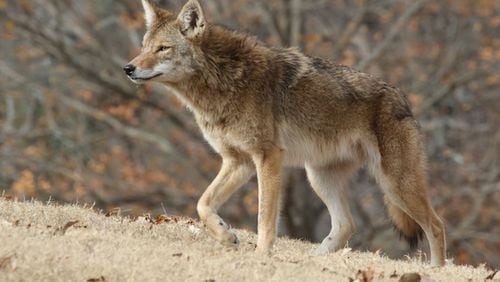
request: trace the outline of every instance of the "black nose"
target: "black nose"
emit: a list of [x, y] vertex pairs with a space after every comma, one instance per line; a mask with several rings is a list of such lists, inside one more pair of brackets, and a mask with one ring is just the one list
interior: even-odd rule
[[123, 67], [123, 69], [128, 76], [131, 76], [135, 70], [136, 68], [135, 66], [131, 64], [127, 64], [127, 65]]

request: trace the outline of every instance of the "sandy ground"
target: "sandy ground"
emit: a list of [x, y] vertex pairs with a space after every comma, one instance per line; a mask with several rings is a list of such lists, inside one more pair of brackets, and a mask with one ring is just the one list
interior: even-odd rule
[[[379, 254], [356, 252], [348, 248], [326, 256], [314, 256], [310, 254], [315, 244], [282, 238], [278, 240], [271, 256], [259, 256], [254, 252], [257, 235], [244, 231], [236, 230], [241, 242], [237, 249], [225, 248], [207, 236], [199, 222], [190, 219], [161, 216], [156, 218], [142, 217], [135, 219], [97, 213], [92, 209], [74, 205], [58, 205], [35, 202], [19, 202], [0, 198], [0, 281], [240, 281], [420, 281], [468, 281], [485, 281], [494, 272], [483, 267], [478, 268], [448, 265], [442, 268], [434, 268], [414, 260], [391, 260]], [[500, 281], [500, 272], [491, 279]]]

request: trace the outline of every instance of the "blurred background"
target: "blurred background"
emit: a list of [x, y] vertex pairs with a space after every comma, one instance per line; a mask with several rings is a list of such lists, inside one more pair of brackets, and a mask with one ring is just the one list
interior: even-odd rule
[[[120, 67], [137, 54], [144, 31], [143, 11], [139, 0], [18, 0], [0, 0], [0, 190], [5, 196], [71, 203], [87, 203], [106, 212], [132, 216], [164, 213], [196, 217], [195, 203], [220, 166], [220, 159], [203, 139], [189, 112], [161, 86], [150, 84], [138, 87], [127, 80]], [[251, 33], [267, 44], [282, 46], [298, 46], [307, 54], [323, 57], [376, 75], [404, 90], [407, 94], [425, 135], [429, 162], [430, 191], [434, 206], [446, 222], [449, 254], [457, 264], [500, 266], [500, 3], [494, 0], [370, 0], [203, 0], [202, 5], [209, 21]], [[391, 257], [400, 257], [410, 253], [407, 245], [398, 239], [386, 214], [380, 192], [371, 178], [362, 169], [352, 181], [349, 197], [358, 230], [349, 245], [356, 250], [379, 250]], [[330, 223], [326, 209], [310, 188], [302, 170], [287, 170], [284, 183], [286, 190], [280, 228], [282, 235], [318, 242], [328, 233]], [[234, 227], [256, 230], [257, 186], [254, 178], [224, 206], [220, 214]], [[158, 1], [162, 7], [178, 11], [185, 0]]]

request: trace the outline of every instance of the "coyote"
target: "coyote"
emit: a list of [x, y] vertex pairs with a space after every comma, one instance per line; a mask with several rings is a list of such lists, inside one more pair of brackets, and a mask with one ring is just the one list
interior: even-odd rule
[[220, 171], [198, 201], [197, 210], [210, 235], [224, 244], [237, 245], [239, 240], [217, 213], [222, 204], [241, 186], [256, 173], [258, 181], [258, 231], [257, 252], [269, 253], [276, 237], [281, 188], [282, 168], [286, 166], [304, 166], [311, 186], [326, 205], [331, 216], [331, 231], [314, 252], [322, 255], [343, 248], [355, 229], [346, 196], [349, 179], [361, 166], [365, 165], [383, 190], [388, 211], [395, 225], [408, 240], [414, 241], [424, 233], [429, 241], [432, 265], [443, 265], [445, 258], [445, 236], [443, 224], [431, 205], [427, 191], [426, 162], [419, 126], [413, 116], [405, 95], [398, 89], [370, 75], [318, 58], [305, 55], [295, 48], [279, 48], [269, 47], [250, 36], [207, 22], [198, 0], [189, 0], [177, 15], [159, 7], [152, 0], [142, 0], [147, 28], [140, 54], [124, 67], [124, 71], [134, 83], [141, 84], [150, 81], [162, 83], [191, 110], [205, 138], [223, 159]]

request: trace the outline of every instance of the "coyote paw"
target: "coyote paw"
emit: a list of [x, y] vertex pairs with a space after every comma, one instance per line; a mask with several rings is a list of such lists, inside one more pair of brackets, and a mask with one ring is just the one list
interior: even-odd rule
[[329, 253], [335, 252], [345, 247], [347, 243], [347, 236], [341, 237], [333, 235], [330, 234], [325, 238], [319, 246], [311, 253], [314, 255], [325, 255]]
[[210, 236], [212, 237], [226, 246], [235, 247], [239, 245], [239, 240], [235, 233], [233, 232], [225, 222], [219, 219], [220, 220], [216, 221], [211, 224], [207, 224], [207, 226]]
[[215, 238], [219, 240], [223, 245], [227, 246], [234, 247], [238, 246], [240, 242], [237, 236], [233, 231], [229, 230], [223, 230], [225, 231], [221, 234], [220, 238]]
[[312, 252], [313, 255], [325, 255], [336, 251], [339, 249], [339, 245], [335, 239], [329, 236], [330, 237], [325, 238], [321, 244], [315, 249]]

